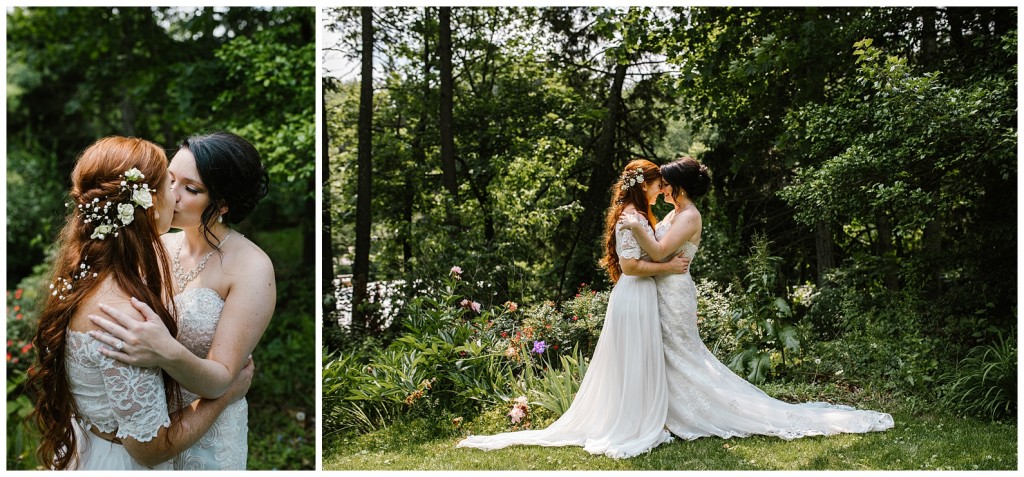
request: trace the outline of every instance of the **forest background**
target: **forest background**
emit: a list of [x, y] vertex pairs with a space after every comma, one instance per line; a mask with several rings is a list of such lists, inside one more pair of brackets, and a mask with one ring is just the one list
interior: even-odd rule
[[37, 469], [34, 455], [36, 436], [23, 423], [32, 406], [21, 387], [34, 354], [30, 344], [35, 325], [35, 301], [47, 281], [53, 242], [63, 223], [70, 172], [79, 153], [94, 141], [108, 135], [138, 136], [164, 146], [170, 158], [187, 135], [225, 129], [245, 137], [257, 147], [271, 175], [270, 193], [237, 229], [266, 251], [275, 265], [278, 294], [275, 315], [254, 354], [257, 369], [249, 395], [249, 467], [253, 469], [310, 469], [315, 467], [316, 369], [314, 274], [309, 271], [315, 266], [315, 90], [315, 10], [311, 8], [151, 8], [12, 8], [7, 11], [7, 117], [7, 469]]
[[[1017, 328], [1017, 9], [1008, 7], [948, 8], [604, 8], [397, 8], [327, 8], [323, 27], [338, 37], [321, 54], [348, 59], [349, 70], [324, 71], [323, 247], [325, 468], [386, 468], [389, 462], [418, 462], [396, 450], [422, 445], [420, 462], [446, 461], [437, 468], [476, 468], [478, 459], [446, 450], [465, 433], [523, 428], [524, 422], [508, 414], [517, 395], [527, 396], [537, 424], [564, 411], [596, 340], [610, 283], [598, 264], [609, 191], [627, 161], [643, 157], [662, 164], [688, 153], [710, 167], [714, 190], [698, 205], [705, 219], [701, 249], [691, 268], [699, 288], [702, 335], [709, 347], [736, 372], [757, 384], [778, 386], [794, 400], [832, 399], [895, 413], [898, 421], [933, 422], [934, 414], [1007, 423], [1016, 436]], [[934, 468], [936, 455], [899, 464], [873, 449], [864, 455], [866, 467]], [[1007, 442], [1002, 455], [981, 465], [1016, 468], [1016, 442]], [[543, 459], [513, 458], [496, 465], [545, 465]], [[980, 465], [971, 450], [948, 468]]]

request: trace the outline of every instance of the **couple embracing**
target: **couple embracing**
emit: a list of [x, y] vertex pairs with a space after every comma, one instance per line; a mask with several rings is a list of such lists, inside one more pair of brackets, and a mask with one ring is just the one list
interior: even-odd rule
[[[230, 226], [244, 219], [267, 193], [270, 179], [256, 149], [247, 140], [228, 132], [187, 137], [169, 164], [163, 148], [143, 139], [114, 136], [97, 140], [79, 156], [72, 174], [68, 217], [59, 239], [52, 283], [42, 306], [34, 343], [39, 358], [30, 371], [29, 389], [35, 400], [34, 422], [40, 430], [39, 461], [54, 469], [104, 470], [151, 469], [245, 469], [247, 454], [248, 408], [244, 398], [255, 372], [251, 354], [273, 315], [276, 299], [274, 269], [265, 252]], [[173, 227], [181, 233], [166, 233]]]
[[[702, 218], [694, 202], [710, 190], [710, 176], [706, 166], [688, 156], [660, 167], [644, 159], [630, 162], [612, 188], [612, 201], [606, 220], [604, 265], [615, 284], [610, 295], [603, 328], [589, 366], [570, 408], [548, 428], [483, 436], [469, 436], [456, 446], [493, 450], [513, 445], [580, 446], [592, 454], [618, 458], [634, 457], [672, 439], [672, 435], [689, 440], [705, 436], [744, 437], [755, 434], [773, 435], [787, 440], [806, 436], [881, 431], [894, 426], [889, 414], [824, 403], [792, 404], [776, 400], [728, 369], [704, 346], [697, 329], [697, 291], [687, 268], [697, 251], [701, 240]], [[675, 208], [659, 222], [655, 219], [650, 206], [660, 195]]]

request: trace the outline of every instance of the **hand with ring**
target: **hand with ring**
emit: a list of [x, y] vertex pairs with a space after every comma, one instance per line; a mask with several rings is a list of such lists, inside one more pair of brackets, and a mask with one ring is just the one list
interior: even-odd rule
[[100, 304], [102, 315], [88, 315], [88, 318], [101, 329], [90, 331], [90, 336], [106, 345], [99, 350], [103, 355], [131, 365], [142, 367], [161, 367], [173, 358], [180, 345], [170, 333], [159, 316], [146, 304], [132, 297], [131, 303], [135, 312]]
[[624, 228], [636, 231], [641, 224], [640, 218], [636, 211], [629, 211], [631, 212], [626, 212], [621, 215], [618, 221]]

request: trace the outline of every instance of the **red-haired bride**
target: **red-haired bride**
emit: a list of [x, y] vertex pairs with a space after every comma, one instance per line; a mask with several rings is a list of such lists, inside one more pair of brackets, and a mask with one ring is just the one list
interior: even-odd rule
[[42, 434], [37, 456], [49, 468], [90, 470], [171, 469], [169, 460], [196, 442], [229, 404], [243, 397], [251, 382], [253, 369], [251, 360], [219, 399], [199, 399], [190, 403], [181, 402], [181, 387], [158, 368], [143, 368], [121, 363], [100, 353], [101, 344], [87, 333], [97, 329], [87, 316], [101, 311], [97, 305], [102, 302], [120, 310], [131, 311], [130, 298], [137, 297], [153, 305], [154, 312], [173, 335], [177, 334], [168, 256], [159, 238], [170, 226], [174, 205], [165, 152], [153, 143], [136, 138], [108, 137], [95, 142], [81, 154], [72, 173], [71, 210], [61, 235], [51, 286], [42, 307], [34, 343], [39, 356], [30, 373], [29, 388], [35, 399], [34, 421]]

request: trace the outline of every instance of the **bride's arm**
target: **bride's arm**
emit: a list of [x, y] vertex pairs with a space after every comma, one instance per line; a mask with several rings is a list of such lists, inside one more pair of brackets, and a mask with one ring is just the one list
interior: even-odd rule
[[[111, 335], [93, 334], [95, 338], [105, 343], [110, 348], [100, 348], [104, 355], [126, 363], [142, 367], [159, 366], [186, 389], [206, 398], [215, 398], [222, 395], [245, 364], [269, 323], [276, 305], [276, 285], [272, 263], [260, 250], [256, 255], [241, 261], [244, 269], [235, 271], [235, 278], [227, 296], [208, 356], [204, 359], [196, 356], [172, 337], [147, 304], [132, 299], [133, 306], [141, 313], [141, 317], [120, 313], [107, 307], [101, 308], [113, 321], [94, 315], [88, 317], [96, 324]], [[123, 340], [123, 350], [115, 350], [118, 340]]]
[[630, 230], [640, 247], [655, 261], [659, 261], [673, 254], [686, 240], [690, 240], [700, 229], [701, 221], [700, 215], [696, 210], [691, 208], [684, 211], [676, 217], [663, 238], [659, 241], [645, 231], [639, 221], [631, 220], [628, 215], [623, 225]]
[[636, 259], [620, 259], [619, 263], [622, 270], [623, 274], [634, 276], [653, 276], [671, 274], [680, 274], [685, 273], [688, 267], [690, 260], [681, 254], [666, 262], [654, 262]]
[[155, 437], [147, 441], [142, 442], [130, 437], [121, 437], [121, 442], [127, 452], [139, 463], [149, 467], [168, 461], [193, 445], [208, 431], [212, 424], [228, 405], [244, 397], [250, 386], [254, 370], [251, 360], [247, 360], [246, 365], [230, 384], [225, 395], [217, 399], [200, 399], [177, 412], [179, 419], [171, 419], [172, 425], [167, 427], [161, 427]]

